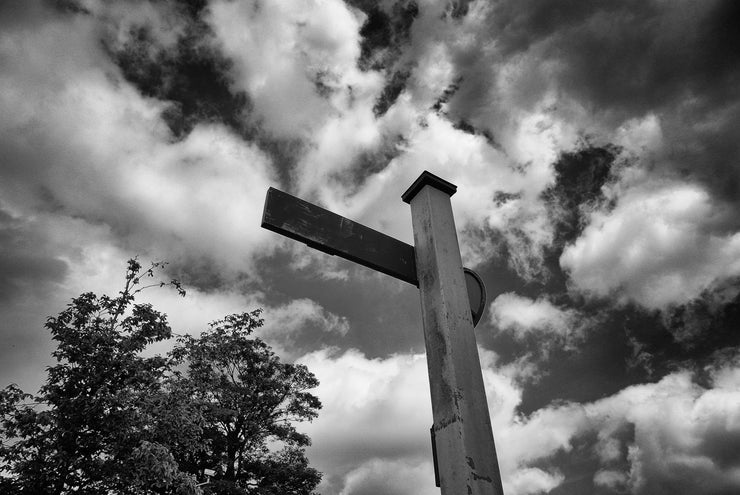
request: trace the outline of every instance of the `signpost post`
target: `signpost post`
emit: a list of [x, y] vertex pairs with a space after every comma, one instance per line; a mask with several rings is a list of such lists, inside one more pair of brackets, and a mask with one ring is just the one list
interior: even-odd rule
[[[418, 286], [420, 290], [424, 331], [434, 421], [432, 436], [437, 472], [442, 495], [503, 495], [502, 486], [473, 327], [473, 314], [479, 320], [483, 301], [470, 301], [467, 284], [481, 282], [478, 276], [466, 276], [462, 264], [450, 200], [457, 186], [425, 171], [402, 196], [403, 201], [410, 204], [414, 234], [414, 247], [314, 205], [272, 188], [268, 189], [262, 223], [263, 227], [305, 243], [319, 250], [346, 258]], [[485, 298], [485, 291], [481, 283], [478, 297]]]
[[495, 448], [465, 280], [450, 200], [450, 196], [456, 192], [455, 186], [425, 171], [402, 196], [403, 201], [411, 205], [417, 272], [421, 297], [423, 323], [434, 420], [433, 430], [437, 452], [439, 477], [443, 495], [452, 494], [499, 495], [503, 494]]

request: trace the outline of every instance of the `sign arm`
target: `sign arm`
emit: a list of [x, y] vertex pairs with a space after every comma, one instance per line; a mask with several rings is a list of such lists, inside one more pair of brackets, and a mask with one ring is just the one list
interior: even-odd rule
[[[261, 226], [266, 229], [306, 244], [312, 248], [333, 256], [338, 256], [399, 279], [418, 287], [419, 285], [415, 260], [415, 248], [405, 243], [315, 205], [273, 188], [269, 188], [266, 196]], [[474, 271], [464, 268], [474, 326], [477, 325], [485, 309], [486, 294], [485, 287], [480, 277]]]
[[267, 229], [304, 243], [311, 247], [331, 255], [336, 255], [402, 280], [418, 287], [416, 272], [414, 248], [410, 245], [310, 203], [273, 188], [268, 188], [261, 226]]

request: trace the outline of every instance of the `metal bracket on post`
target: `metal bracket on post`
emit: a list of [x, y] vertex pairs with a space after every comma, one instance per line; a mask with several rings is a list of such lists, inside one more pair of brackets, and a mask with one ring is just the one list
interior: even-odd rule
[[430, 429], [431, 442], [432, 448], [433, 463], [435, 482], [435, 486], [440, 488], [440, 482], [439, 473], [437, 452], [436, 445], [436, 439], [435, 437], [434, 424]]

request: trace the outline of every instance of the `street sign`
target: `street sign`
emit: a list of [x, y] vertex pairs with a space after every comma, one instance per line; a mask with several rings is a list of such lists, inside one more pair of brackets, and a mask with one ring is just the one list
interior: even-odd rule
[[412, 284], [418, 287], [413, 247], [403, 242], [291, 195], [270, 187], [267, 192], [261, 227], [305, 243], [311, 247], [326, 253], [342, 257]]
[[[313, 204], [271, 187], [267, 191], [261, 227], [305, 243], [311, 247], [332, 255], [336, 255], [394, 277], [418, 287], [414, 248], [410, 245]], [[485, 308], [486, 298], [485, 287], [480, 277], [470, 269], [464, 268], [465, 278], [470, 304], [471, 314], [474, 326], [478, 324]]]
[[297, 240], [326, 253], [339, 256], [395, 277], [418, 287], [420, 291], [425, 343], [434, 421], [432, 432], [435, 475], [443, 495], [503, 495], [503, 491], [473, 326], [481, 320], [487, 295], [480, 276], [462, 266], [450, 198], [456, 191], [456, 186], [428, 172], [424, 172], [401, 197], [403, 201], [410, 204], [415, 246], [409, 245], [315, 205], [273, 188], [268, 189], [262, 221], [262, 227]]

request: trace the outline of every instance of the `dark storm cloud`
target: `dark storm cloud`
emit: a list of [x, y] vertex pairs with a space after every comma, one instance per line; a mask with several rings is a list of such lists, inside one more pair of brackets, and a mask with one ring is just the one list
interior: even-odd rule
[[44, 291], [50, 283], [61, 282], [69, 270], [66, 262], [56, 257], [42, 232], [37, 231], [31, 223], [14, 217], [0, 208], [0, 302], [14, 297], [21, 298], [26, 297], [29, 290], [35, 290]]
[[[675, 173], [688, 173], [711, 186], [714, 191], [726, 198], [737, 200], [740, 194], [736, 161], [740, 149], [734, 136], [740, 120], [740, 35], [737, 26], [740, 22], [740, 4], [731, 0], [699, 2], [683, 1], [676, 2], [632, 1], [621, 2], [568, 0], [563, 2], [503, 1], [495, 3], [489, 16], [491, 37], [504, 60], [520, 57], [554, 65], [547, 73], [549, 84], [555, 83], [559, 94], [577, 101], [591, 112], [613, 125], [654, 112], [662, 119], [667, 152]], [[536, 87], [531, 83], [521, 88], [524, 98], [537, 98]]]
[[[740, 17], [740, 7], [735, 1], [680, 2], [634, 1], [619, 2], [566, 0], [561, 2], [503, 1], [489, 3], [479, 2], [458, 22], [461, 30], [468, 29], [466, 42], [447, 40], [459, 86], [446, 105], [446, 116], [453, 122], [461, 122], [498, 142], [506, 129], [504, 123], [520, 110], [535, 111], [547, 100], [547, 111], [588, 135], [614, 131], [632, 120], [653, 116], [659, 119], [663, 146], [654, 167], [660, 173], [705, 184], [717, 199], [737, 206], [740, 195], [740, 176], [736, 162], [740, 145], [735, 136], [740, 120], [740, 37], [736, 28]], [[420, 45], [442, 35], [425, 33], [419, 29], [414, 32], [413, 43]], [[736, 230], [739, 224], [737, 218], [726, 216], [716, 228]]]
[[639, 112], [694, 95], [720, 102], [730, 93], [735, 93], [740, 57], [740, 37], [734, 28], [740, 20], [740, 6], [732, 0], [700, 2], [675, 2], [629, 1], [624, 2], [567, 0], [563, 2], [497, 2], [491, 15], [494, 36], [505, 56], [539, 48], [545, 58], [557, 60], [565, 65], [558, 72], [564, 90], [586, 98], [599, 108], [611, 108], [618, 112]]

